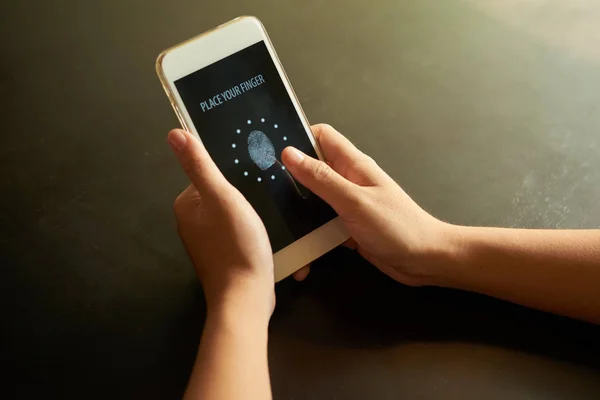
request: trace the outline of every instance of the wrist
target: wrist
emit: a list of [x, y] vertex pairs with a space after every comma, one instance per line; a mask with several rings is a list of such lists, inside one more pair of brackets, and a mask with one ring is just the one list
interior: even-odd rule
[[437, 229], [430, 246], [419, 256], [419, 265], [426, 273], [424, 285], [456, 288], [459, 287], [459, 282], [457, 282], [461, 256], [464, 245], [464, 239], [461, 230], [462, 226], [441, 222]]
[[274, 283], [246, 278], [248, 279], [236, 279], [232, 282], [226, 285], [222, 285], [220, 290], [205, 291], [207, 306], [207, 314], [210, 316], [222, 316], [245, 320], [253, 320], [267, 325], [274, 308], [275, 297], [274, 296]]
[[243, 335], [256, 335], [268, 337], [268, 329], [270, 314], [256, 312], [255, 309], [248, 308], [244, 309], [239, 307], [223, 306], [225, 307], [215, 307], [207, 309], [206, 325], [220, 326], [221, 328], [225, 328], [228, 332], [235, 333], [239, 333]]

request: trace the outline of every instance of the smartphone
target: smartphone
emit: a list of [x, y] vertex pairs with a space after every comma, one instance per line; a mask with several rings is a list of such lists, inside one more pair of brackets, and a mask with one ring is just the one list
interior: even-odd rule
[[331, 207], [296, 181], [281, 162], [281, 151], [288, 146], [293, 146], [313, 157], [323, 158], [303, 111], [266, 32], [260, 21], [256, 17], [244, 16], [235, 19], [162, 52], [156, 62], [157, 73], [173, 108], [183, 128], [196, 135], [203, 144], [224, 176], [244, 195], [258, 213], [266, 227], [274, 254], [275, 280], [279, 281], [345, 241], [349, 236], [339, 218]]

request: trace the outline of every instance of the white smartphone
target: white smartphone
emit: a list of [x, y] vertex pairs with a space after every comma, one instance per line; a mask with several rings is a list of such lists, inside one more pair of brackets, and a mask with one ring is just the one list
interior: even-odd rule
[[159, 55], [156, 65], [158, 75], [174, 110], [183, 128], [197, 135], [225, 177], [238, 188], [258, 213], [266, 227], [274, 254], [275, 280], [279, 281], [345, 241], [349, 236], [332, 208], [296, 181], [281, 163], [281, 152], [287, 146], [293, 146], [314, 157], [323, 158], [303, 111], [264, 28], [257, 18], [244, 16], [233, 20], [166, 50]]

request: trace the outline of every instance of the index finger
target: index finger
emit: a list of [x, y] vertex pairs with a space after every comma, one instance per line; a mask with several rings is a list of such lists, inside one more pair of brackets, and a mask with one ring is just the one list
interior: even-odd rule
[[311, 127], [313, 134], [319, 145], [323, 153], [325, 160], [331, 165], [334, 170], [338, 171], [347, 167], [348, 160], [356, 159], [365, 155], [344, 136], [334, 128], [327, 124], [316, 124]]
[[201, 142], [190, 133], [181, 129], [174, 129], [168, 133], [168, 141], [176, 155], [183, 169], [188, 177], [199, 193], [205, 193], [214, 190], [227, 182]]

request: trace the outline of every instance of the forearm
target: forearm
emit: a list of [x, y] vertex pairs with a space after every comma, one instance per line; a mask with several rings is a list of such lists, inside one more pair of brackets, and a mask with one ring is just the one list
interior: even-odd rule
[[208, 310], [207, 317], [197, 357], [184, 399], [188, 400], [205, 399], [271, 399], [271, 394], [267, 355], [267, 335], [269, 315], [265, 315], [259, 307], [253, 307], [252, 303], [241, 298], [231, 304], [223, 305]]
[[443, 285], [482, 293], [531, 307], [600, 324], [600, 230], [534, 230], [470, 227], [452, 227], [451, 248], [441, 266]]

